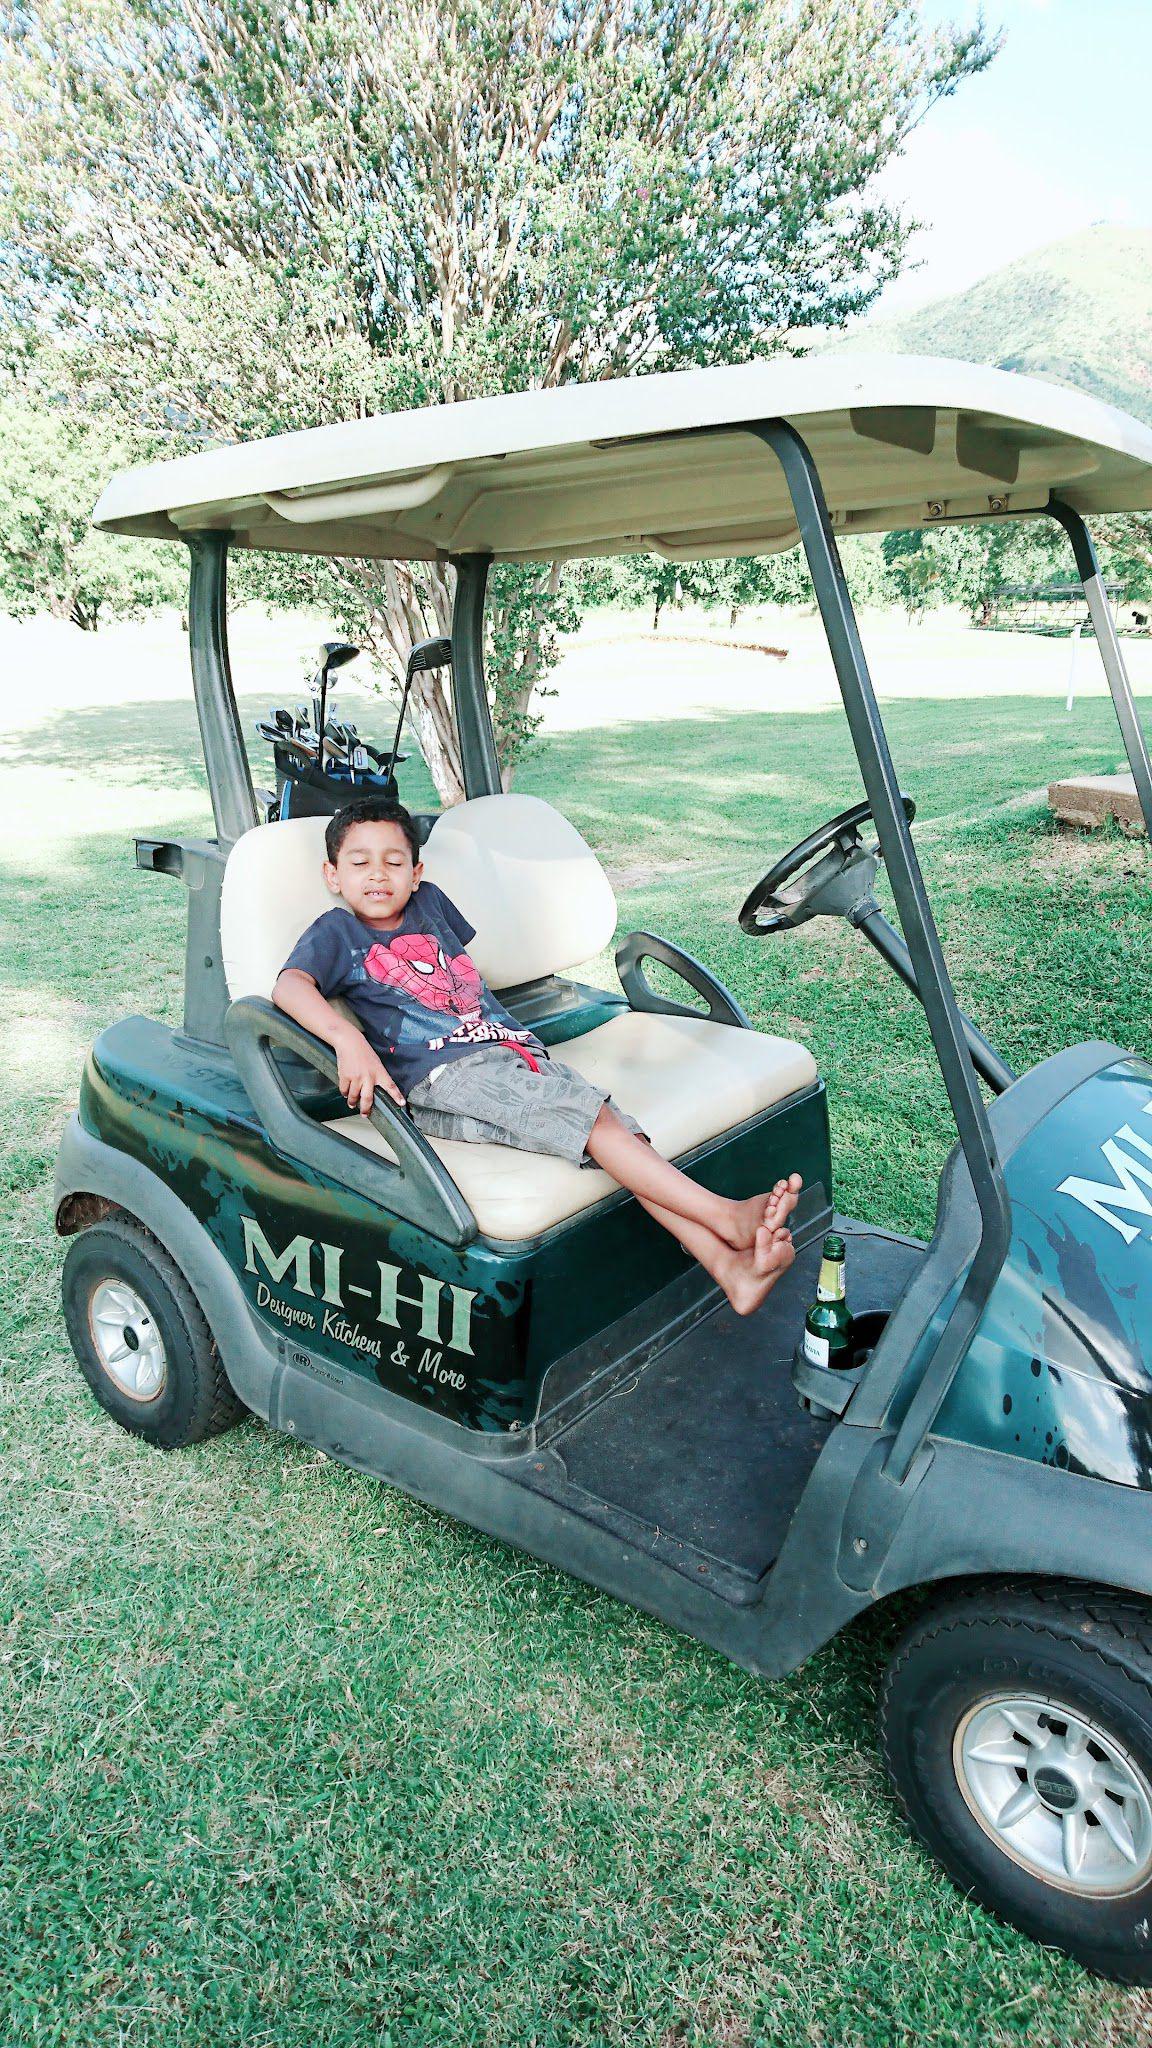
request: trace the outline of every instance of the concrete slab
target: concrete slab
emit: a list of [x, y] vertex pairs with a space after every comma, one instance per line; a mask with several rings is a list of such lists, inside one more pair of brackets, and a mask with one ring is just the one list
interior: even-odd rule
[[1089, 829], [1095, 829], [1114, 818], [1125, 832], [1136, 834], [1145, 830], [1133, 777], [1129, 774], [1094, 776], [1082, 776], [1056, 782], [1049, 786], [1049, 804], [1055, 816], [1063, 823]]

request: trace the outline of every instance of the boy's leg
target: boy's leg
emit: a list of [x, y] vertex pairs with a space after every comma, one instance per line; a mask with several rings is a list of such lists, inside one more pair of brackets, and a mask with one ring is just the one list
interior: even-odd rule
[[[680, 1242], [722, 1288], [736, 1312], [746, 1316], [760, 1306], [772, 1288], [792, 1264], [796, 1255], [787, 1225], [769, 1221], [761, 1226], [751, 1249], [738, 1251], [702, 1224], [695, 1223], [639, 1196], [640, 1204]], [[775, 1191], [768, 1208], [782, 1198]]]
[[[627, 1129], [607, 1104], [599, 1112], [585, 1147], [592, 1159], [647, 1206], [653, 1204], [684, 1221], [700, 1225], [731, 1248], [747, 1252], [755, 1246], [760, 1227], [764, 1224], [770, 1196], [765, 1192], [739, 1201], [711, 1192], [690, 1179], [642, 1138]], [[802, 1184], [799, 1174], [791, 1175], [771, 1223], [784, 1225], [797, 1203]]]

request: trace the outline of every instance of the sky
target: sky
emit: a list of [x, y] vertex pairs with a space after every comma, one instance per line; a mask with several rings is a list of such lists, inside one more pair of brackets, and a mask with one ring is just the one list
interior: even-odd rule
[[[905, 203], [925, 228], [913, 240], [908, 268], [877, 302], [880, 315], [904, 311], [964, 288], [1023, 253], [1099, 222], [1152, 228], [1152, 0], [984, 0], [985, 21], [1004, 32], [1003, 48], [985, 73], [962, 84], [953, 98], [932, 110], [880, 183], [885, 196]], [[979, 8], [965, 0], [921, 0], [921, 15], [932, 25], [972, 22]]]

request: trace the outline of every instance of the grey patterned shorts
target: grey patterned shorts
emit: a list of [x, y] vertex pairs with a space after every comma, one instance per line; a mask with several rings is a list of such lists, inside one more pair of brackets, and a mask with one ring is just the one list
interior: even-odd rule
[[[445, 1139], [502, 1144], [532, 1152], [557, 1156], [582, 1167], [594, 1164], [584, 1151], [594, 1122], [610, 1096], [560, 1061], [541, 1058], [538, 1073], [517, 1053], [499, 1045], [490, 1045], [450, 1061], [434, 1075], [416, 1085], [407, 1101], [414, 1122], [426, 1135]], [[623, 1124], [640, 1135], [645, 1135], [634, 1119], [612, 1104]]]

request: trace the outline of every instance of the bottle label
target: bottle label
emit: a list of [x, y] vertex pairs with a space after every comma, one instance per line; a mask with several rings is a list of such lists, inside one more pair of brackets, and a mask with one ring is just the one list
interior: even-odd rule
[[822, 1301], [838, 1301], [844, 1299], [845, 1294], [843, 1262], [823, 1259], [821, 1265], [817, 1289], [817, 1300]]
[[805, 1328], [803, 1343], [803, 1355], [806, 1362], [815, 1366], [827, 1367], [829, 1364], [830, 1352], [828, 1339]]

